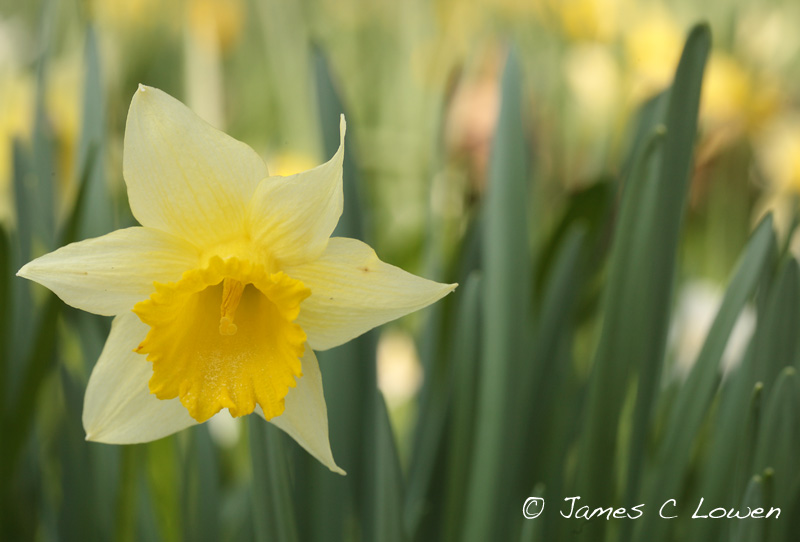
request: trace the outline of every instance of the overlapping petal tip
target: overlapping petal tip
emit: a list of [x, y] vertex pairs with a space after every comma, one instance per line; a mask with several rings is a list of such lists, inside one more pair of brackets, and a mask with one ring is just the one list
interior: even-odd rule
[[318, 258], [323, 252], [343, 210], [342, 168], [344, 155], [344, 141], [347, 122], [342, 114], [340, 121], [340, 147], [329, 161], [313, 169], [286, 177], [276, 176], [265, 179], [257, 187], [248, 210], [248, 228], [254, 241], [261, 246], [268, 246], [274, 259], [281, 265], [297, 265]]
[[135, 227], [115, 231], [101, 237], [73, 243], [29, 262], [18, 271], [17, 275], [37, 282], [53, 291], [66, 303], [82, 310], [103, 315], [116, 315], [129, 311], [135, 303], [148, 297], [152, 291], [154, 281], [165, 282], [177, 280], [185, 270], [195, 267], [199, 261], [199, 251], [189, 243], [169, 234], [148, 228]]
[[[279, 416], [268, 420], [289, 435], [310, 454], [333, 472], [343, 475], [347, 474], [334, 462], [329, 439], [327, 410], [323, 392], [321, 375], [317, 359], [311, 348], [306, 348], [305, 353], [301, 361], [302, 365], [303, 376], [297, 380], [297, 387], [290, 389], [285, 401], [285, 411]], [[258, 406], [256, 410], [263, 418], [263, 411]]]
[[454, 290], [458, 284], [441, 284], [414, 275], [380, 260], [370, 246], [360, 241], [347, 238], [331, 238], [322, 256], [313, 262], [286, 269], [288, 275], [301, 281], [312, 291], [311, 296], [304, 301], [297, 321], [307, 334], [309, 345], [316, 350], [325, 350], [342, 344], [377, 326], [430, 305]]
[[91, 374], [84, 399], [83, 422], [87, 440], [112, 444], [129, 444], [153, 441], [174, 433], [197, 423], [178, 399], [160, 400], [150, 393], [148, 382], [152, 374], [152, 366], [143, 356], [132, 352], [149, 330], [132, 312], [115, 317], [111, 332], [99, 359]]
[[209, 247], [241, 233], [244, 227], [246, 208], [258, 183], [269, 174], [265, 163], [249, 146], [212, 127], [177, 100], [157, 89], [140, 85], [131, 102], [126, 125], [123, 156], [123, 171], [133, 214], [142, 225], [162, 230], [188, 240], [201, 247]]

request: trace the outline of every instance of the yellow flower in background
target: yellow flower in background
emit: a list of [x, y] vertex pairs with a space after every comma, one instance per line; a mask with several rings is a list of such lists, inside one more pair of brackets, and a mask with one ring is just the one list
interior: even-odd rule
[[[750, 135], [771, 117], [778, 107], [778, 90], [774, 80], [747, 67], [740, 58], [728, 52], [714, 51], [710, 56], [704, 75], [700, 113], [700, 122], [708, 137], [714, 140], [712, 147], [715, 151], [743, 135]], [[625, 36], [625, 49], [630, 76], [630, 94], [635, 104], [670, 86], [683, 48], [684, 32], [672, 14], [662, 6], [657, 4], [634, 17], [638, 21]]]
[[800, 113], [786, 115], [776, 119], [766, 127], [759, 136], [756, 147], [759, 162], [769, 183], [772, 192], [780, 195], [793, 194], [800, 194]]
[[742, 53], [751, 65], [776, 73], [787, 72], [800, 50], [800, 35], [796, 30], [796, 21], [800, 19], [800, 4], [784, 2], [772, 4], [755, 3], [749, 6], [741, 5], [736, 16], [738, 22], [736, 32], [736, 42], [740, 44]]
[[556, 11], [565, 35], [570, 39], [578, 41], [594, 41], [609, 42], [615, 38], [619, 30], [620, 20], [621, 0], [555, 0], [549, 0], [552, 9]]
[[740, 128], [746, 123], [745, 115], [751, 101], [752, 90], [749, 76], [745, 72], [741, 65], [735, 58], [723, 53], [713, 53], [710, 58], [704, 77], [701, 100], [701, 110], [705, 121], [715, 125], [725, 125]]
[[652, 8], [637, 16], [636, 21], [624, 38], [627, 63], [632, 76], [631, 93], [634, 101], [640, 101], [666, 88], [671, 82], [680, 57], [685, 36], [684, 32], [665, 8]]
[[108, 25], [116, 32], [121, 32], [125, 34], [134, 34], [141, 29], [166, 23], [170, 27], [177, 27], [176, 23], [180, 21], [180, 11], [183, 5], [179, 2], [166, 2], [159, 0], [92, 0], [89, 4], [90, 13], [104, 25]]
[[767, 74], [754, 74], [744, 66], [740, 60], [729, 54], [722, 52], [716, 52], [711, 55], [704, 77], [701, 102], [701, 120], [707, 128], [727, 130], [735, 135], [747, 134], [752, 135], [758, 132], [776, 113], [780, 107], [780, 94], [779, 87], [775, 80]]
[[[787, 235], [791, 230], [791, 224], [795, 216], [800, 195], [800, 112], [786, 111], [780, 116], [776, 116], [759, 131], [754, 139], [755, 156], [759, 171], [763, 174], [764, 182], [762, 196], [754, 212], [756, 219], [769, 212], [773, 212], [776, 229], [781, 236]], [[800, 237], [795, 235], [790, 246], [795, 255], [800, 255]]]
[[381, 261], [369, 246], [354, 239], [330, 238], [343, 208], [342, 173], [344, 118], [341, 127], [342, 144], [330, 162], [289, 177], [269, 176], [264, 162], [251, 148], [206, 124], [181, 103], [159, 90], [141, 85], [132, 101], [127, 119], [123, 155], [123, 172], [133, 215], [143, 226], [119, 230], [99, 238], [74, 243], [30, 262], [17, 273], [49, 288], [70, 305], [98, 314], [115, 316], [110, 335], [88, 383], [82, 419], [88, 440], [123, 444], [155, 440], [212, 417], [224, 408], [234, 417], [256, 412], [286, 432], [329, 469], [341, 473], [331, 454], [320, 371], [314, 352], [338, 346], [374, 327], [435, 302], [456, 287], [422, 279]]
[[243, 27], [245, 16], [245, 7], [241, 0], [190, 0], [187, 8], [189, 25], [195, 33], [201, 36], [203, 41], [213, 41], [218, 43], [220, 49], [224, 51], [229, 50], [237, 41]]
[[56, 157], [60, 196], [59, 211], [63, 212], [72, 207], [78, 186], [77, 178], [79, 174], [76, 170], [76, 156], [81, 127], [83, 108], [82, 102], [83, 88], [83, 58], [75, 52], [52, 64], [46, 78], [45, 107], [50, 127], [57, 142]]
[[30, 76], [10, 71], [5, 69], [0, 75], [0, 224], [7, 225], [14, 222], [14, 210], [12, 184], [13, 172], [13, 145], [15, 139], [28, 140], [33, 127], [33, 92], [34, 86]]
[[[45, 80], [44, 99], [45, 120], [55, 143], [55, 159], [56, 168], [53, 178], [58, 184], [59, 206], [62, 210], [71, 206], [76, 188], [75, 177], [75, 157], [80, 128], [81, 105], [80, 101], [82, 84], [81, 77], [82, 63], [79, 56], [74, 53], [52, 61]], [[1, 66], [0, 71], [0, 223], [13, 224], [15, 220], [12, 183], [14, 171], [13, 156], [13, 144], [16, 139], [29, 147], [35, 124], [35, 98], [37, 91], [35, 79], [31, 73], [15, 66]]]
[[566, 82], [579, 110], [581, 122], [594, 130], [611, 125], [619, 103], [621, 74], [617, 60], [608, 46], [597, 43], [572, 46], [566, 53], [563, 65]]

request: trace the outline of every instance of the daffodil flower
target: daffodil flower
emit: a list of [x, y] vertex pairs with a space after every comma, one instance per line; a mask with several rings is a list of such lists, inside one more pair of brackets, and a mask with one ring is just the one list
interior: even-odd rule
[[283, 430], [329, 469], [344, 474], [332, 459], [320, 370], [314, 352], [338, 346], [374, 327], [435, 302], [456, 287], [420, 278], [379, 260], [372, 248], [354, 239], [330, 237], [343, 209], [342, 169], [345, 122], [341, 119], [341, 146], [329, 162], [292, 176], [269, 176], [264, 162], [250, 147], [209, 126], [178, 101], [158, 89], [140, 86], [133, 98], [127, 119], [123, 156], [123, 169], [132, 213], [141, 225], [66, 246], [26, 264], [17, 274], [48, 287], [69, 305], [97, 314], [114, 316], [111, 332], [86, 388], [83, 417], [87, 440], [120, 444], [152, 441], [208, 419], [225, 409], [234, 417], [256, 412]]

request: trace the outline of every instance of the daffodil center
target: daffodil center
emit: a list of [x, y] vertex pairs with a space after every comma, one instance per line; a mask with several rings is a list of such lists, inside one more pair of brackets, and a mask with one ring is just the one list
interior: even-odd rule
[[153, 375], [149, 383], [150, 391], [160, 399], [179, 398], [194, 419], [202, 422], [226, 407], [234, 417], [252, 413], [258, 403], [268, 419], [283, 413], [285, 396], [302, 374], [301, 358], [304, 352], [306, 335], [294, 321], [299, 313], [301, 302], [311, 293], [302, 283], [281, 272], [268, 274], [259, 266], [233, 258], [224, 261], [213, 257], [206, 268], [188, 271], [177, 283], [156, 284], [156, 290], [149, 299], [135, 305], [134, 311], [151, 329], [137, 349], [153, 363]]

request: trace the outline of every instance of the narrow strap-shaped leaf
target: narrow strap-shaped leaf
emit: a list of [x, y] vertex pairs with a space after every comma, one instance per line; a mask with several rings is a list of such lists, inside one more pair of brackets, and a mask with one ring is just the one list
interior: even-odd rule
[[392, 542], [402, 542], [408, 540], [403, 521], [402, 509], [404, 501], [403, 477], [387, 409], [382, 394], [376, 390], [373, 395], [372, 425], [367, 437], [371, 443], [368, 447], [372, 452], [369, 458], [369, 487], [366, 492], [367, 496], [367, 513], [365, 519], [365, 539]]
[[764, 400], [764, 388], [763, 383], [757, 382], [754, 387], [751, 397], [750, 405], [744, 425], [744, 436], [743, 441], [747, 444], [738, 450], [736, 479], [733, 488], [734, 494], [744, 493], [755, 469], [755, 454], [762, 417], [762, 407]]
[[[652, 255], [642, 254], [646, 261], [644, 273], [636, 277], [642, 286], [641, 292], [653, 292], [653, 305], [641, 303], [641, 310], [654, 313], [649, 324], [633, 332], [644, 342], [636, 354], [640, 357], [639, 378], [628, 455], [627, 481], [625, 504], [633, 505], [638, 492], [644, 463], [645, 445], [651, 426], [651, 416], [657, 395], [667, 338], [672, 290], [675, 279], [675, 266], [678, 244], [692, 171], [694, 145], [704, 69], [711, 45], [710, 28], [706, 25], [698, 25], [690, 31], [671, 91], [666, 120], [666, 133], [658, 175], [658, 188], [653, 199], [647, 202], [644, 211], [651, 210], [657, 217], [644, 227], [652, 228], [647, 237], [654, 248]], [[629, 529], [631, 522], [624, 525]]]
[[[63, 303], [53, 294], [48, 294], [47, 300], [39, 312], [30, 351], [22, 353], [25, 360], [19, 380], [2, 400], [6, 402], [2, 417], [3, 433], [9, 437], [3, 439], [2, 449], [4, 454], [4, 459], [0, 464], [0, 482], [4, 482], [13, 469], [19, 450], [27, 434], [34, 411], [33, 405], [36, 399], [39, 387], [49, 372], [55, 360], [55, 347], [57, 335], [56, 324], [63, 308]], [[85, 210], [84, 199], [87, 176], [84, 172], [74, 210], [60, 234], [61, 244], [67, 244], [74, 241], [78, 225]], [[15, 279], [19, 290], [25, 291], [14, 298], [18, 302], [30, 302], [29, 289], [31, 285], [22, 279]]]
[[120, 466], [120, 490], [116, 504], [117, 509], [116, 517], [115, 534], [114, 539], [123, 542], [132, 542], [136, 540], [135, 521], [137, 507], [136, 488], [139, 449], [135, 446], [127, 446], [123, 448]]
[[758, 329], [754, 339], [754, 349], [753, 378], [764, 383], [765, 391], [768, 395], [779, 374], [785, 367], [794, 365], [800, 351], [797, 331], [800, 326], [800, 268], [795, 258], [788, 258], [780, 267], [773, 287], [769, 293], [763, 317], [758, 323]]
[[[785, 315], [795, 313], [792, 306], [800, 303], [797, 298], [798, 264], [793, 260], [784, 262], [760, 310], [755, 334], [739, 367], [729, 375], [721, 390], [717, 417], [714, 421], [712, 439], [708, 452], [706, 465], [701, 471], [701, 480], [697, 487], [697, 494], [722, 506], [736, 506], [739, 496], [731, 493], [731, 472], [735, 469], [742, 450], [754, 444], [748, 440], [747, 430], [741, 423], [746, 419], [753, 387], [757, 380], [762, 382], [764, 397], [772, 397], [775, 375], [769, 367], [794, 365], [797, 343], [790, 338], [795, 336], [788, 327], [773, 325]], [[719, 538], [720, 528], [719, 522], [696, 522], [691, 524], [693, 534], [703, 540]], [[770, 376], [770, 383], [760, 378]], [[766, 420], [762, 415], [762, 429]], [[755, 468], [760, 468], [756, 459]]]
[[[513, 430], [516, 436], [507, 470], [517, 477], [512, 495], [514, 503], [522, 503], [530, 496], [545, 496], [550, 505], [547, 512], [534, 520], [522, 519], [522, 540], [542, 540], [559, 539], [567, 534], [558, 532], [564, 525], [557, 511], [563, 498], [565, 465], [567, 458], [564, 452], [574, 441], [579, 408], [575, 399], [576, 390], [570, 378], [572, 367], [572, 341], [576, 316], [578, 294], [586, 276], [582, 266], [585, 261], [585, 230], [579, 225], [574, 225], [567, 233], [558, 253], [544, 289], [539, 319], [537, 325], [535, 349], [530, 361], [520, 377], [518, 399], [511, 415], [517, 416], [518, 423]], [[533, 493], [525, 493], [525, 486], [535, 482], [541, 483]]]
[[42, 382], [53, 366], [56, 358], [55, 354], [58, 317], [61, 311], [62, 303], [55, 295], [50, 295], [41, 310], [34, 335], [35, 342], [25, 364], [26, 371], [14, 395], [15, 399], [12, 409], [3, 409], [2, 431], [3, 437], [3, 460], [0, 464], [0, 487], [7, 487], [25, 440], [31, 427], [38, 390]]
[[[740, 434], [736, 433], [731, 426], [725, 427], [728, 440], [720, 438], [721, 431], [711, 436], [717, 440], [711, 442], [706, 453], [706, 464], [700, 463], [704, 468], [701, 481], [691, 494], [689, 502], [697, 503], [701, 497], [706, 501], [725, 506], [735, 506], [737, 497], [745, 491], [732, 490], [732, 486], [737, 487], [744, 484], [735, 483], [736, 478], [744, 478], [746, 486], [752, 473], [753, 456], [755, 445], [755, 438], [758, 433], [763, 401], [763, 384], [758, 382], [751, 388], [749, 398], [745, 406], [746, 410], [737, 407], [735, 414], [738, 418], [738, 425], [742, 425]], [[721, 527], [720, 522], [690, 521], [686, 534], [688, 540], [720, 539]], [[733, 398], [739, 400], [742, 396], [736, 386], [731, 386], [729, 378], [723, 384], [719, 399], [719, 410], [728, 408], [733, 404]], [[740, 468], [749, 474], [740, 473], [730, 474], [734, 468]], [[730, 497], [721, 502], [720, 495]]]
[[509, 489], [516, 499], [523, 498], [533, 482], [543, 480], [555, 466], [543, 463], [550, 445], [548, 438], [558, 415], [542, 415], [555, 412], [559, 407], [569, 364], [560, 360], [559, 354], [572, 337], [576, 303], [581, 283], [581, 273], [580, 266], [586, 230], [577, 225], [569, 230], [560, 249], [543, 294], [541, 311], [537, 325], [535, 346], [518, 379], [514, 405], [510, 408], [509, 417], [513, 424], [510, 430], [515, 437], [510, 444], [508, 459], [506, 463], [507, 479], [515, 481], [515, 485]]
[[183, 503], [184, 515], [183, 523], [185, 536], [190, 539], [201, 541], [211, 541], [219, 539], [219, 532], [218, 511], [220, 503], [219, 478], [219, 468], [217, 458], [217, 451], [210, 435], [207, 425], [199, 425], [192, 428], [189, 434], [190, 440], [184, 467]]
[[179, 460], [176, 437], [169, 437], [152, 442], [147, 445], [147, 473], [152, 500], [157, 503], [155, 514], [159, 531], [163, 540], [178, 539], [183, 531], [180, 510], [180, 494], [179, 490], [181, 470], [179, 466]]
[[220, 487], [219, 456], [216, 446], [211, 438], [208, 425], [202, 425], [193, 429], [196, 437], [193, 451], [196, 455], [197, 462], [198, 494], [197, 509], [198, 515], [195, 519], [196, 536], [194, 540], [212, 542], [220, 539], [219, 511], [221, 503]]
[[455, 330], [452, 336], [454, 353], [451, 365], [452, 398], [452, 416], [449, 428], [449, 444], [447, 449], [446, 476], [447, 484], [443, 523], [443, 540], [455, 541], [460, 539], [464, 518], [467, 488], [469, 487], [469, 470], [474, 433], [473, 426], [475, 408], [474, 400], [478, 386], [478, 354], [480, 346], [480, 276], [474, 271], [467, 279], [462, 291]]
[[592, 488], [602, 491], [603, 479], [610, 477], [609, 466], [613, 461], [616, 428], [610, 430], [608, 420], [617, 420], [622, 408], [622, 401], [626, 391], [627, 363], [631, 363], [629, 353], [624, 359], [620, 352], [627, 348], [622, 330], [615, 329], [623, 326], [627, 317], [625, 304], [630, 269], [634, 269], [633, 261], [634, 255], [633, 247], [637, 230], [637, 209], [646, 193], [646, 182], [642, 180], [661, 145], [665, 134], [664, 125], [656, 125], [648, 136], [646, 145], [642, 147], [631, 174], [631, 181], [624, 187], [620, 216], [616, 229], [610, 264], [609, 277], [604, 295], [605, 324], [594, 359], [592, 372], [589, 379], [583, 424], [586, 428], [582, 433], [579, 452], [582, 459], [578, 467], [579, 471], [575, 482], [576, 494], [584, 494]]
[[[27, 350], [32, 342], [34, 329], [33, 320], [35, 310], [30, 282], [14, 276], [11, 280], [10, 304], [9, 309], [13, 311], [13, 316], [9, 322], [9, 332], [14, 339], [8, 342], [7, 381], [3, 381], [7, 392], [1, 400], [5, 409], [12, 409], [11, 399], [14, 390], [18, 388], [24, 367], [23, 362], [28, 354]], [[31, 248], [33, 237], [34, 218], [37, 214], [29, 211], [36, 196], [26, 180], [33, 177], [31, 153], [19, 140], [14, 140], [11, 146], [12, 154], [14, 195], [16, 220], [15, 232], [11, 239], [11, 266], [14, 273], [31, 259]]]
[[[71, 374], [65, 363], [61, 363], [55, 372], [58, 376], [64, 400], [60, 401], [51, 395], [41, 398], [39, 404], [48, 410], [59, 408], [60, 422], [52, 445], [56, 448], [59, 462], [62, 503], [58, 510], [59, 540], [81, 542], [89, 538], [112, 538], [114, 533], [112, 522], [114, 509], [109, 502], [101, 502], [96, 491], [98, 484], [95, 477], [98, 472], [95, 465], [91, 460], [91, 451], [83, 437], [81, 414], [83, 403], [83, 384]], [[136, 498], [133, 491], [131, 497]]]
[[[11, 349], [9, 340], [12, 320], [12, 289], [13, 273], [11, 273], [11, 245], [8, 233], [5, 227], [0, 222], [0, 392], [4, 397], [8, 397], [8, 391]], [[0, 411], [5, 410], [6, 406], [5, 400], [0, 400]]]
[[800, 485], [800, 475], [797, 471], [797, 459], [800, 455], [800, 385], [795, 367], [786, 367], [780, 374], [773, 388], [762, 415], [761, 429], [755, 453], [754, 467], [757, 472], [770, 467], [774, 472], [774, 505], [784, 511], [778, 519], [770, 523], [771, 539], [778, 540], [787, 540], [793, 507]]
[[[524, 515], [526, 512], [532, 515], [538, 513], [543, 514], [546, 508], [546, 501], [542, 500], [542, 504], [545, 508], [538, 508], [539, 504], [537, 503], [535, 508], [528, 510], [523, 510], [523, 517], [525, 517], [520, 538], [521, 542], [542, 542], [546, 539], [544, 535], [544, 522], [541, 516], [530, 518]], [[543, 498], [545, 493], [543, 485], [537, 485], [530, 494], [531, 497], [541, 499]], [[553, 513], [554, 510], [547, 509], [549, 513]], [[527, 499], [522, 506], [528, 503]]]
[[[643, 445], [648, 431], [651, 411], [665, 349], [677, 248], [689, 182], [703, 72], [710, 45], [710, 33], [707, 26], [701, 24], [690, 31], [675, 77], [665, 118], [666, 134], [658, 159], [643, 178], [630, 178], [633, 185], [627, 189], [617, 232], [627, 237], [616, 238], [606, 298], [604, 325], [589, 384], [584, 432], [579, 449], [575, 492], [588, 502], [610, 504], [615, 502], [617, 425], [627, 393], [629, 376], [639, 369], [639, 382], [627, 463], [627, 496], [637, 493], [643, 457]], [[607, 521], [597, 520], [587, 524], [587, 537], [600, 540]]]
[[[755, 518], [747, 518], [749, 519], [737, 520], [732, 529], [731, 542], [762, 542], [764, 539], [764, 520]], [[741, 511], [763, 508], [764, 504], [763, 493], [763, 481], [761, 476], [756, 475], [751, 478], [744, 496], [741, 507]]]
[[102, 235], [114, 230], [114, 206], [106, 180], [104, 162], [106, 134], [104, 90], [102, 85], [100, 61], [95, 32], [91, 27], [87, 31], [84, 56], [85, 60], [85, 75], [83, 85], [82, 121], [77, 163], [79, 167], [77, 174], [87, 178], [81, 184], [86, 193], [83, 197], [88, 207], [93, 212], [83, 215], [79, 228], [78, 237], [83, 239]]
[[420, 530], [425, 519], [441, 515], [444, 502], [444, 470], [441, 463], [446, 442], [446, 426], [450, 412], [450, 401], [449, 384], [446, 371], [458, 365], [459, 361], [448, 355], [448, 343], [444, 338], [447, 332], [445, 328], [447, 303], [438, 303], [426, 310], [426, 320], [418, 342], [420, 361], [425, 373], [425, 379], [418, 399], [419, 413], [414, 433], [404, 511], [404, 522], [408, 535], [413, 538], [429, 538], [433, 535]]
[[483, 261], [483, 340], [476, 414], [476, 426], [464, 538], [468, 541], [482, 541], [495, 537], [503, 538], [503, 530], [509, 528], [509, 521], [500, 521], [499, 507], [503, 494], [503, 482], [498, 476], [506, 462], [507, 420], [510, 381], [519, 375], [512, 374], [522, 361], [529, 316], [531, 273], [531, 265], [526, 212], [528, 179], [525, 140], [521, 108], [522, 92], [522, 78], [516, 55], [512, 53], [508, 58], [502, 81], [502, 100], [498, 124], [492, 147], [488, 178], [489, 183], [484, 212]]
[[[742, 254], [711, 328], [688, 377], [681, 387], [673, 405], [664, 437], [656, 457], [654, 478], [651, 485], [647, 488], [643, 502], [659, 502], [678, 494], [683, 481], [682, 477], [688, 465], [691, 447], [710, 406], [719, 381], [720, 369], [719, 364], [737, 319], [748, 299], [752, 297], [764, 269], [775, 249], [776, 242], [772, 226], [772, 218], [768, 215], [758, 226]], [[645, 515], [642, 520], [639, 540], [664, 540], [668, 533], [656, 515]]]
[[135, 483], [137, 499], [138, 500], [136, 508], [138, 512], [136, 519], [136, 532], [140, 540], [160, 540], [156, 511], [160, 503], [154, 502], [149, 491], [146, 475], [143, 471], [145, 469], [139, 469], [138, 475]]
[[253, 473], [253, 495], [252, 502], [255, 539], [262, 542], [273, 540], [292, 542], [299, 540], [290, 482], [288, 460], [284, 447], [285, 436], [276, 428], [259, 417], [250, 415], [248, 419], [248, 425]]

